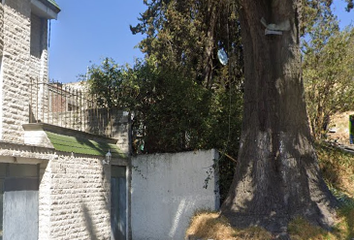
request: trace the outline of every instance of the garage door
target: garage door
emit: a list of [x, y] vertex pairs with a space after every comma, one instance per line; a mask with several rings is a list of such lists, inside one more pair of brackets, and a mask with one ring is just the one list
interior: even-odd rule
[[39, 170], [38, 165], [16, 164], [0, 164], [0, 188], [1, 192], [0, 199], [0, 213], [1, 217], [0, 230], [0, 240], [38, 240], [38, 200], [39, 178]]

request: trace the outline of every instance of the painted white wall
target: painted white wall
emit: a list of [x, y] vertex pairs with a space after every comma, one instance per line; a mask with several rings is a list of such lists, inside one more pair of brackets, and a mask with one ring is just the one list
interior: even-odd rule
[[[217, 185], [217, 176], [214, 172], [212, 166], [217, 156], [216, 150], [209, 150], [207, 151], [200, 151], [171, 154], [165, 154], [143, 155], [132, 158], [132, 188], [131, 203], [132, 213], [131, 217], [132, 237], [135, 240], [183, 240], [190, 220], [195, 211], [199, 209], [206, 209], [215, 210], [219, 208], [219, 195]], [[207, 171], [212, 170], [212, 177], [209, 181], [207, 189], [203, 188], [205, 181], [208, 177]]]

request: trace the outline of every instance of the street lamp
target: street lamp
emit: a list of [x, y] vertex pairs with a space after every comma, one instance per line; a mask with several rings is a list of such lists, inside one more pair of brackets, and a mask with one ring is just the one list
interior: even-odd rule
[[103, 164], [108, 165], [110, 164], [112, 157], [112, 155], [109, 149], [105, 156], [105, 159], [103, 160]]

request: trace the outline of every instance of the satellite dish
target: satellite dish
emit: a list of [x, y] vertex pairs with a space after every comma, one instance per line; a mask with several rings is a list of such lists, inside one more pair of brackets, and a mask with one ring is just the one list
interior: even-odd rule
[[225, 51], [223, 50], [225, 49], [219, 49], [217, 53], [218, 57], [219, 60], [221, 64], [225, 66], [226, 64], [227, 66], [228, 61], [228, 57]]

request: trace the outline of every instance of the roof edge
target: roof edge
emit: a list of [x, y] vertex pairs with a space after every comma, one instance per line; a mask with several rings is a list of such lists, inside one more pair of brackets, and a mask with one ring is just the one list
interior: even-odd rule
[[40, 145], [44, 147], [50, 147], [62, 152], [73, 152], [79, 154], [83, 154], [99, 156], [104, 156], [110, 150], [113, 158], [125, 159], [129, 158], [129, 152], [122, 151], [117, 144], [117, 139], [100, 136], [72, 129], [64, 128], [57, 126], [44, 123], [31, 123], [22, 125], [25, 131], [25, 142], [30, 145]]
[[61, 10], [59, 6], [55, 1], [56, 0], [40, 0], [41, 2], [50, 8], [57, 13], [59, 13]]

